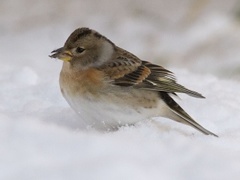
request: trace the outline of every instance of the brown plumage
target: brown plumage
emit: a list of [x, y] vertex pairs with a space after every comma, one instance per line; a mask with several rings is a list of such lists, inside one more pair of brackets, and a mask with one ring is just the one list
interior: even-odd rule
[[218, 136], [204, 128], [195, 121], [171, 98], [169, 94], [184, 93], [197, 98], [205, 98], [197, 92], [188, 89], [177, 83], [174, 74], [170, 71], [162, 67], [140, 59], [126, 50], [118, 47], [108, 39], [97, 32], [87, 28], [81, 28], [74, 31], [69, 37], [63, 47], [53, 51], [50, 57], [57, 58], [64, 60], [64, 64], [60, 76], [60, 84], [62, 93], [73, 109], [80, 113], [81, 117], [87, 121], [92, 127], [116, 127], [120, 125], [133, 124], [144, 119], [154, 116], [160, 116], [167, 117], [181, 123], [189, 125], [207, 135], [211, 135]]

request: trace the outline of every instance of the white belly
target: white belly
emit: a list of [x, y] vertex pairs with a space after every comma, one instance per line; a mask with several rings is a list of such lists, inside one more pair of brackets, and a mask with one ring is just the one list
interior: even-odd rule
[[93, 127], [97, 129], [110, 129], [118, 127], [124, 125], [129, 124], [133, 124], [140, 121], [144, 119], [141, 113], [133, 109], [129, 109], [128, 107], [119, 106], [115, 104], [110, 104], [106, 102], [100, 102], [90, 101], [82, 98], [77, 100], [77, 102], [74, 101], [76, 100], [70, 100], [69, 103], [74, 110], [79, 114], [81, 118], [85, 123], [87, 125]]
[[157, 101], [157, 104], [153, 107], [144, 108], [143, 106], [139, 106], [139, 103], [134, 98], [140, 98], [139, 96], [135, 97], [128, 93], [121, 93], [117, 96], [110, 94], [104, 95], [99, 98], [95, 98], [90, 95], [73, 97], [74, 96], [69, 96], [65, 90], [64, 94], [65, 98], [72, 108], [80, 115], [80, 119], [89, 127], [92, 127], [99, 130], [106, 130], [115, 129], [119, 127], [119, 126], [128, 125], [134, 124], [143, 120], [159, 115], [165, 106], [165, 104], [161, 101]]

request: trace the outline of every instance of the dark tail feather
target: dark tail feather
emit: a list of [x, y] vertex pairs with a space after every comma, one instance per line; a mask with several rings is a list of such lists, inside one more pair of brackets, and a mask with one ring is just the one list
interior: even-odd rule
[[168, 94], [169, 93], [161, 92], [160, 91], [160, 95], [163, 100], [167, 105], [172, 112], [173, 113], [172, 117], [170, 114], [169, 117], [170, 118], [179, 122], [189, 125], [203, 133], [203, 134], [208, 135], [212, 135], [216, 137], [218, 137], [217, 135], [211, 132], [203, 127], [195, 121], [179, 106]]

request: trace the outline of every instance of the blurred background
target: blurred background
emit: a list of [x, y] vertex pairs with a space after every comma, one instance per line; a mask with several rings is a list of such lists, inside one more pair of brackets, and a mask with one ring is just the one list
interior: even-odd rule
[[143, 0], [123, 0], [119, 1], [105, 0], [43, 0], [39, 1], [31, 0], [9, 0], [7, 1], [1, 0], [0, 9], [0, 49], [2, 65], [5, 71], [10, 71], [14, 69], [13, 65], [18, 67], [29, 67], [34, 70], [37, 76], [49, 77], [48, 72], [60, 68], [61, 64], [53, 61], [48, 56], [52, 50], [63, 45], [66, 39], [73, 30], [79, 27], [87, 26], [96, 30], [110, 39], [116, 44], [132, 52], [141, 58], [150, 61], [163, 65], [169, 69], [174, 68], [183, 69], [200, 74], [213, 74], [221, 78], [230, 79], [239, 79], [240, 69], [239, 57], [240, 57], [240, 0], [171, 0], [167, 1], [163, 0], [153, 0], [149, 1]]
[[[239, 112], [240, 92], [240, 0], [118, 0], [0, 0], [0, 150], [0, 179], [22, 179], [26, 180], [39, 179], [125, 179], [126, 174], [133, 179], [187, 179], [239, 179], [239, 159], [240, 116]], [[114, 133], [97, 133], [81, 131], [81, 119], [69, 106], [61, 95], [58, 80], [62, 62], [48, 57], [51, 51], [62, 46], [71, 32], [80, 27], [85, 26], [94, 29], [107, 37], [117, 45], [133, 53], [142, 59], [156, 63], [174, 72], [180, 83], [203, 94], [207, 98], [203, 101], [186, 96], [180, 104], [202, 125], [220, 136], [219, 139], [203, 136], [191, 128], [159, 117], [159, 129], [146, 124], [135, 127], [125, 127]]]

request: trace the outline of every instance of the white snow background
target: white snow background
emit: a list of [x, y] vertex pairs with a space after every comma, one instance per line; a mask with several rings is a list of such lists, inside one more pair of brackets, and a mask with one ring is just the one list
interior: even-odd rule
[[[6, 1], [2, 0], [0, 6], [0, 146], [0, 179], [5, 180], [46, 180], [96, 180], [117, 179], [142, 180], [148, 179], [181, 180], [221, 180], [226, 179], [237, 180], [240, 176], [240, 63], [240, 40], [239, 1], [233, 0], [226, 1], [222, 0], [217, 1], [211, 0], [200, 1], [196, 0], [146, 1], [125, 0], [117, 2], [108, 0], [84, 1], [44, 0], [40, 1], [22, 0], [16, 1], [12, 0]], [[63, 98], [59, 90], [58, 79], [62, 62], [48, 57], [51, 51], [62, 46], [69, 35], [74, 29], [84, 26], [91, 27], [109, 38], [116, 44], [132, 52], [143, 59], [162, 65], [176, 74], [179, 82], [189, 88], [202, 93], [207, 99], [197, 99], [184, 95], [180, 95], [181, 100], [177, 100], [183, 108], [201, 124], [208, 129], [219, 135], [219, 138], [203, 135], [190, 127], [162, 118], [156, 118], [155, 123], [143, 122], [131, 127], [124, 127], [117, 131], [103, 133], [84, 129], [79, 117], [73, 112]]]

